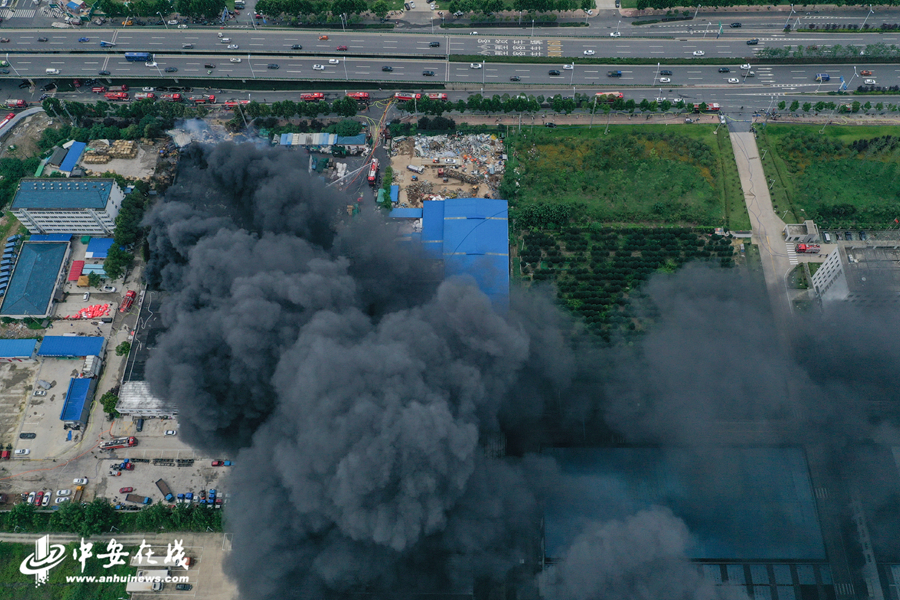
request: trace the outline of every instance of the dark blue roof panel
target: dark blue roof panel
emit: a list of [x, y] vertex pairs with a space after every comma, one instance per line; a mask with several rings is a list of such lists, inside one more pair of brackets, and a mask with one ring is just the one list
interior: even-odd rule
[[45, 336], [42, 342], [38, 354], [39, 356], [62, 357], [102, 356], [104, 338], [99, 336]]
[[390, 213], [390, 218], [402, 218], [413, 219], [422, 218], [423, 214], [423, 208], [393, 208]]
[[70, 381], [64, 405], [61, 412], [60, 419], [64, 421], [80, 421], [84, 412], [90, 391], [90, 387], [92, 380], [87, 378], [73, 378]]
[[32, 235], [28, 240], [32, 242], [70, 242], [73, 234], [69, 233], [56, 233], [54, 234], [38, 234]]
[[107, 258], [108, 252], [114, 241], [113, 238], [92, 238], [88, 244], [86, 252], [92, 254], [92, 258]]
[[42, 316], [46, 315], [67, 250], [67, 243], [29, 243], [24, 244], [0, 312], [1, 315]]
[[60, 165], [59, 170], [63, 172], [71, 172], [75, 167], [78, 161], [86, 148], [86, 143], [80, 142], [74, 142], [70, 147], [65, 159], [64, 159]]
[[113, 179], [81, 179], [39, 178], [37, 179], [22, 179], [11, 207], [12, 211], [21, 208], [44, 209], [94, 208], [100, 209], [105, 207], [112, 189]]

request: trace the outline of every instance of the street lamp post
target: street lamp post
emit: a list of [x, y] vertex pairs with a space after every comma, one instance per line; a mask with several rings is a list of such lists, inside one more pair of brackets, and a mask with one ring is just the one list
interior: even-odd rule
[[168, 26], [165, 19], [162, 15], [161, 12], [157, 11], [157, 13], [161, 18], [166, 29], [168, 29]]
[[706, 28], [704, 32], [704, 40], [708, 32], [708, 29], [711, 24], [711, 22], [708, 22]]
[[783, 29], [787, 29], [790, 19], [795, 13], [793, 4], [791, 4], [791, 11], [789, 15], [783, 28]]
[[346, 59], [343, 61], [342, 62], [344, 67], [345, 73], [345, 80], [349, 81], [349, 78], [346, 65]]
[[251, 70], [252, 76], [255, 80], [256, 77], [255, 72], [252, 66], [251, 55], [248, 51], [248, 66], [249, 64]]
[[871, 5], [869, 5], [869, 11], [861, 27], [861, 28], [864, 27], [869, 17], [874, 14], [874, 12], [871, 7]]
[[434, 18], [432, 15], [431, 20], [431, 30], [432, 36], [434, 33]]
[[6, 60], [7, 62], [16, 74], [17, 77], [20, 77], [20, 75], [15, 67], [9, 60], [9, 53], [7, 53], [6, 56]]
[[618, 34], [620, 25], [621, 24], [621, 20], [619, 20], [617, 24], [616, 31], [617, 35]]
[[534, 31], [535, 21], [533, 18], [532, 22], [532, 26], [531, 37], [535, 36], [534, 35]]
[[485, 61], [482, 61], [481, 66], [482, 66], [481, 70], [482, 70], [483, 77], [482, 86], [482, 94], [483, 92], [483, 87], [485, 83]]
[[698, 14], [701, 7], [701, 6], [699, 3], [698, 6], [695, 12], [695, 14], [693, 18], [696, 19], [697, 15]]
[[[574, 71], [575, 73], [574, 65], [574, 61], [571, 63], [572, 67], [572, 72], [571, 76], [570, 85], [572, 85], [574, 86]], [[574, 94], [574, 88], [573, 89], [573, 96]]]

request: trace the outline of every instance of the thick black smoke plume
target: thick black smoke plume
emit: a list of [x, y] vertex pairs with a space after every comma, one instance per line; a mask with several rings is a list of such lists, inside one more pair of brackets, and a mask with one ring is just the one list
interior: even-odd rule
[[[486, 580], [534, 594], [534, 566], [539, 564], [541, 505], [546, 491], [564, 486], [552, 460], [538, 455], [541, 445], [609, 442], [613, 429], [636, 441], [693, 443], [719, 421], [746, 418], [784, 420], [813, 386], [821, 392], [853, 387], [865, 375], [851, 376], [834, 363], [826, 383], [816, 382], [823, 364], [799, 359], [772, 325], [762, 297], [743, 279], [696, 268], [651, 284], [648, 303], [658, 309], [655, 328], [636, 347], [599, 352], [542, 292], [513, 293], [509, 312], [501, 315], [466, 278], [445, 281], [414, 245], [400, 245], [377, 212], [347, 218], [345, 197], [304, 174], [295, 153], [225, 145], [192, 149], [183, 157], [177, 184], [149, 218], [151, 258], [147, 281], [170, 292], [163, 313], [168, 327], [146, 368], [154, 393], [177, 404], [185, 438], [200, 449], [231, 452], [238, 462], [227, 485], [236, 492], [226, 516], [235, 544], [229, 566], [245, 598], [402, 597], [419, 592], [471, 592]], [[574, 545], [556, 585], [580, 598], [647, 597], [636, 568], [655, 565], [683, 583], [677, 598], [714, 598], [684, 559], [684, 525], [664, 512], [652, 511], [621, 523], [598, 524]], [[596, 542], [627, 537], [630, 563], [617, 571], [618, 554], [606, 555]], [[597, 560], [608, 566], [599, 580], [577, 574]], [[484, 448], [502, 447], [504, 438], [516, 458], [492, 459]], [[800, 332], [801, 343], [817, 344], [815, 327]], [[877, 372], [897, 376], [882, 364]]]

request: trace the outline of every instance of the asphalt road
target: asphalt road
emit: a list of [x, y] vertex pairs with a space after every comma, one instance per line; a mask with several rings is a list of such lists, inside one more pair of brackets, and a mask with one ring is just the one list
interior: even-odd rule
[[[782, 47], [794, 45], [864, 45], [872, 43], [900, 44], [900, 31], [889, 34], [786, 34], [777, 32], [757, 37], [759, 45], [749, 46], [745, 42], [753, 36], [750, 30], [738, 29], [742, 34], [716, 38], [716, 27], [706, 34], [696, 30], [694, 35], [683, 35], [672, 30], [673, 39], [622, 36], [618, 38], [602, 37], [596, 38], [570, 37], [570, 30], [556, 32], [563, 35], [548, 37], [544, 31], [533, 37], [527, 35], [509, 36], [493, 31], [476, 35], [449, 35], [424, 31], [416, 33], [328, 33], [329, 40], [318, 40], [320, 33], [301, 30], [196, 29], [170, 30], [129, 28], [104, 30], [4, 30], [1, 34], [11, 41], [0, 45], [0, 53], [80, 53], [72, 61], [82, 61], [81, 53], [114, 56], [126, 51], [179, 52], [184, 44], [194, 45], [184, 53], [233, 53], [226, 46], [236, 44], [240, 53], [322, 56], [354, 55], [446, 57], [447, 53], [468, 55], [576, 58], [592, 52], [597, 56], [613, 57], [689, 58], [697, 51], [703, 51], [706, 58], [750, 58], [766, 47]], [[115, 43], [115, 48], [101, 48], [100, 41]], [[292, 45], [302, 45], [302, 50], [291, 50]], [[39, 37], [46, 37], [48, 42], [38, 42]], [[336, 50], [340, 46], [347, 46], [347, 51]], [[430, 47], [436, 41], [440, 46]]]

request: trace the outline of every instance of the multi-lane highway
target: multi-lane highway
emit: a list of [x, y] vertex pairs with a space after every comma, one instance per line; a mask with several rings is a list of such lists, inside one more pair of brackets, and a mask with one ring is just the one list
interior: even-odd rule
[[[377, 59], [353, 56], [335, 58], [258, 55], [234, 51], [229, 54], [155, 54], [155, 65], [147, 66], [142, 62], [127, 62], [122, 55], [15, 54], [8, 57], [11, 73], [30, 78], [47, 78], [47, 69], [56, 69], [63, 78], [95, 78], [101, 71], [109, 72], [109, 78], [138, 80], [191, 78], [248, 80], [252, 79], [399, 82], [414, 84], [434, 83], [509, 84], [514, 76], [522, 87], [536, 85], [625, 87], [640, 86], [656, 86], [667, 89], [691, 87], [770, 87], [810, 92], [836, 91], [842, 78], [852, 87], [871, 79], [881, 86], [900, 85], [900, 65], [779, 65], [753, 64], [751, 71], [741, 68], [743, 60], [723, 60], [718, 65], [637, 66], [573, 65], [562, 62], [558, 64], [470, 63], [449, 62], [441, 57], [413, 59]], [[816, 74], [827, 73], [832, 79], [827, 82], [815, 82]], [[609, 77], [609, 71], [622, 72], [620, 77]], [[862, 71], [870, 71], [871, 75], [862, 75]], [[167, 67], [178, 71], [166, 72]]]
[[[780, 48], [799, 45], [864, 45], [873, 43], [900, 44], [900, 32], [887, 34], [852, 34], [770, 33], [766, 36], [756, 36], [760, 44], [748, 46], [746, 42], [752, 37], [747, 30], [741, 35], [716, 39], [715, 35], [666, 38], [648, 38], [632, 36], [587, 38], [564, 35], [548, 36], [544, 31], [533, 37], [481, 32], [477, 35], [450, 35], [425, 31], [416, 33], [328, 33], [328, 40], [321, 40], [319, 32], [292, 30], [203, 29], [171, 30], [125, 28], [106, 30], [7, 30], [2, 33], [11, 41], [0, 45], [0, 52], [82, 53], [115, 55], [124, 51], [230, 53], [228, 45], [237, 45], [240, 53], [257, 53], [312, 56], [321, 55], [418, 56], [445, 57], [449, 54], [481, 56], [485, 58], [501, 56], [580, 58], [591, 53], [595, 56], [624, 58], [647, 57], [664, 61], [668, 58], [692, 58], [695, 51], [703, 51], [706, 58], [750, 58], [766, 47]], [[115, 47], [101, 47], [101, 41], [114, 43]], [[641, 34], [644, 29], [635, 29], [634, 34]]]

